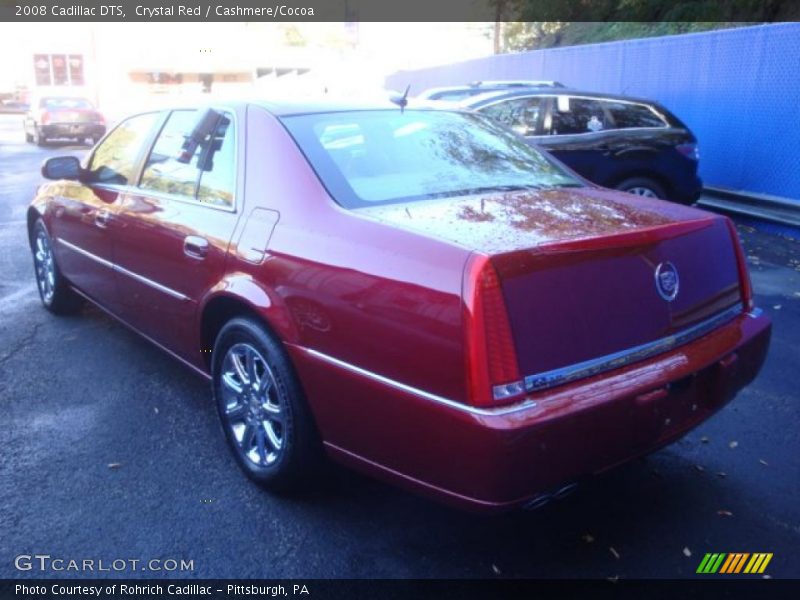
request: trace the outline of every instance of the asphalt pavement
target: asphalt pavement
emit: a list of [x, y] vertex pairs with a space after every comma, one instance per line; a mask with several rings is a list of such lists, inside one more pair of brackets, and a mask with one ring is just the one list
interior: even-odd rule
[[[766, 573], [775, 578], [800, 576], [800, 241], [740, 224], [758, 302], [775, 321], [771, 349], [761, 376], [725, 409], [676, 444], [594, 480], [569, 497], [537, 511], [485, 517], [459, 512], [331, 465], [331, 478], [300, 498], [274, 497], [250, 483], [238, 470], [223, 441], [207, 384], [156, 348], [92, 307], [69, 319], [51, 316], [39, 304], [26, 237], [25, 210], [40, 180], [39, 167], [45, 156], [87, 151], [79, 145], [39, 148], [24, 142], [19, 116], [0, 115], [0, 434], [0, 577], [80, 576], [74, 572], [18, 571], [13, 564], [18, 555], [45, 554], [66, 559], [193, 560], [193, 570], [171, 573], [182, 577], [348, 578], [448, 578], [523, 577], [676, 578], [692, 576], [706, 552], [774, 552]], [[123, 576], [161, 577], [163, 573], [125, 570]]]

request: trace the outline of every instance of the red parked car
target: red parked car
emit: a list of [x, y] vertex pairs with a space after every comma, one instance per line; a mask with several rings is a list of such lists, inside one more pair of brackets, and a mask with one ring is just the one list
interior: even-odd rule
[[23, 120], [23, 126], [26, 142], [42, 146], [56, 138], [62, 139], [67, 138], [74, 139], [81, 142], [88, 138], [93, 145], [106, 133], [106, 124], [103, 116], [86, 98], [57, 96], [46, 96], [34, 99]]
[[756, 376], [767, 352], [771, 323], [755, 306], [742, 250], [731, 220], [696, 209], [595, 187], [482, 115], [437, 109], [415, 110], [381, 106], [284, 105], [260, 102], [139, 114], [119, 123], [81, 164], [73, 157], [50, 158], [42, 168], [46, 179], [28, 211], [30, 240], [42, 302], [54, 314], [74, 310], [85, 297], [211, 381], [225, 435], [239, 464], [250, 477], [274, 490], [308, 482], [323, 455], [459, 506], [484, 510], [537, 505], [586, 477], [670, 443], [717, 411]]

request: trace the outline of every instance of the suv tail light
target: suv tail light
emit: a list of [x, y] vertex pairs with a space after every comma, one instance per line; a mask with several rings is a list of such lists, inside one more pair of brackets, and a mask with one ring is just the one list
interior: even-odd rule
[[680, 153], [687, 158], [691, 160], [698, 161], [699, 159], [699, 149], [697, 143], [684, 143], [676, 146], [676, 150]]
[[727, 223], [736, 253], [738, 268], [740, 290], [742, 301], [745, 311], [751, 311], [754, 307], [752, 284], [746, 262], [746, 257], [734, 223], [731, 219], [727, 218]]
[[44, 111], [41, 111], [39, 120], [40, 124], [49, 124], [51, 119], [51, 114], [46, 110], [42, 110]]
[[519, 398], [525, 394], [524, 381], [520, 375], [515, 348], [499, 278], [488, 256], [473, 254], [466, 265], [463, 291], [467, 388], [469, 403], [476, 406], [493, 406]]

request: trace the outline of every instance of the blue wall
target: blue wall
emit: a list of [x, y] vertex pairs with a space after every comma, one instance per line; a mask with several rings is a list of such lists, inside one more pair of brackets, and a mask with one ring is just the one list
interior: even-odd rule
[[719, 31], [560, 48], [501, 55], [417, 71], [400, 71], [387, 78], [387, 88], [402, 89], [410, 83], [414, 93], [435, 86], [463, 84], [474, 80], [529, 79], [558, 80], [570, 87], [591, 91], [609, 92], [656, 99], [670, 109], [690, 127], [699, 139], [701, 156], [700, 171], [706, 185], [785, 197], [800, 202], [800, 23], [783, 23]]

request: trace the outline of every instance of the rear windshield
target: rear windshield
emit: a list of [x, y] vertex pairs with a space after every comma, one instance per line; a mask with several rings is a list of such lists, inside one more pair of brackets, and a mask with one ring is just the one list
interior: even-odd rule
[[477, 114], [451, 112], [450, 111], [396, 110], [359, 111], [290, 116], [282, 120], [335, 200], [348, 208], [496, 191], [581, 186], [579, 181], [538, 150], [510, 131]]
[[47, 97], [40, 100], [40, 108], [53, 109], [93, 109], [92, 105], [88, 100], [81, 98], [55, 97]]

